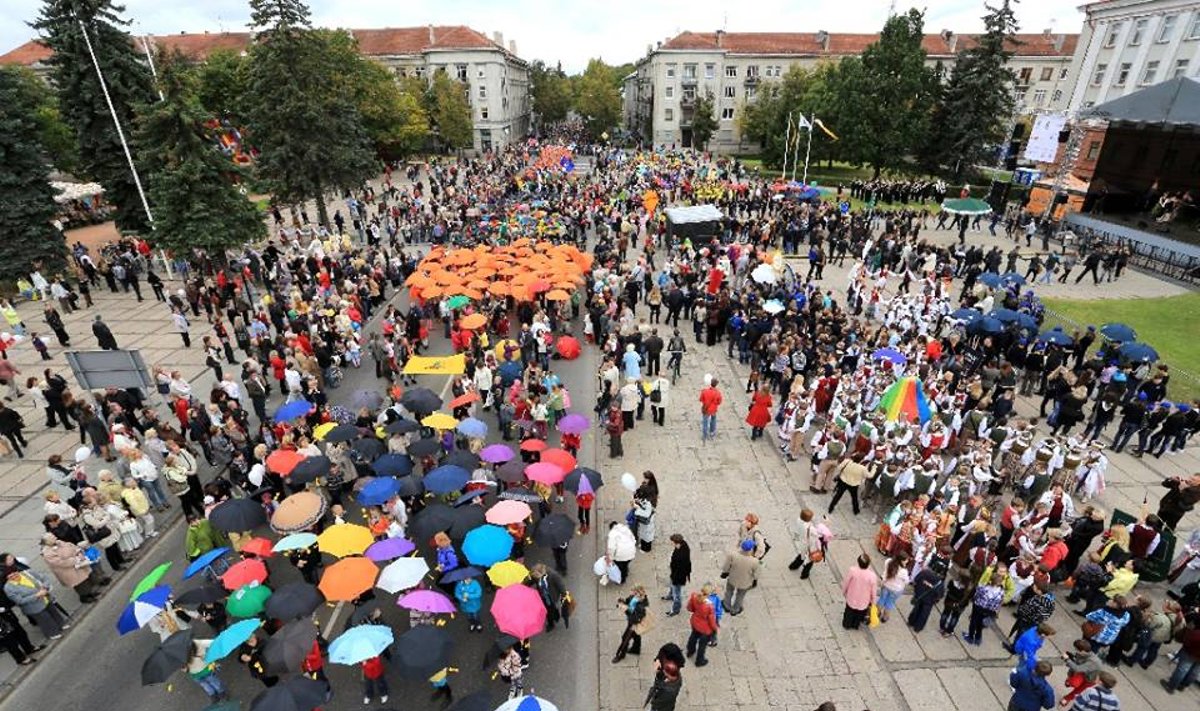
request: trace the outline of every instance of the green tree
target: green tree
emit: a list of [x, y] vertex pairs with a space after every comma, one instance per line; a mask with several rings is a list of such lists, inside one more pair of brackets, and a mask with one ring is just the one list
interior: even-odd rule
[[298, 0], [249, 0], [252, 12], [250, 27], [258, 33], [249, 55], [249, 80], [245, 103], [249, 140], [261, 151], [257, 161], [258, 174], [278, 199], [293, 204], [315, 199], [321, 224], [329, 225], [324, 197], [327, 191], [354, 189], [379, 169], [366, 128], [347, 83], [338, 76], [338, 65], [327, 46], [310, 26], [308, 6]]
[[463, 82], [453, 79], [442, 69], [435, 72], [426, 94], [426, 107], [433, 127], [444, 149], [453, 151], [471, 147], [474, 143], [474, 126], [471, 107], [467, 97], [467, 87]]
[[5, 206], [0, 212], [0, 282], [10, 285], [20, 275], [36, 268], [50, 273], [61, 268], [66, 251], [64, 236], [52, 223], [57, 213], [53, 190], [47, 178], [51, 167], [41, 141], [42, 129], [35, 116], [39, 102], [38, 96], [32, 92], [19, 71], [11, 67], [0, 67], [0, 200]]
[[718, 124], [715, 114], [715, 101], [711, 92], [705, 92], [705, 94], [697, 99], [694, 107], [691, 128], [692, 149], [704, 150], [718, 128]]
[[974, 165], [990, 161], [994, 148], [1005, 141], [1015, 106], [1013, 92], [1014, 76], [1008, 65], [1018, 25], [1009, 0], [1003, 0], [1001, 5], [994, 7], [989, 5], [983, 18], [986, 30], [976, 44], [958, 52], [955, 63], [935, 109], [933, 124], [937, 129], [931, 133], [928, 154], [937, 164], [951, 167], [955, 182], [959, 182]]
[[931, 103], [935, 81], [933, 71], [925, 66], [926, 54], [922, 47], [924, 14], [911, 8], [908, 13], [893, 16], [886, 22], [879, 40], [864, 50], [860, 65], [849, 74], [854, 83], [842, 86], [846, 112], [855, 119], [841, 126], [840, 138], [846, 142], [843, 148], [851, 160], [872, 166], [877, 177], [882, 170], [901, 167], [924, 146], [930, 123]]
[[622, 106], [619, 91], [619, 82], [613, 79], [614, 71], [599, 59], [591, 59], [583, 75], [578, 78], [575, 106], [577, 112], [583, 117], [585, 128], [593, 139], [599, 139], [603, 134], [616, 126], [620, 120]]
[[120, 16], [124, 9], [108, 0], [44, 0], [39, 16], [32, 26], [39, 31], [40, 39], [53, 51], [50, 60], [52, 81], [58, 92], [62, 116], [75, 133], [82, 172], [104, 185], [106, 200], [115, 205], [115, 223], [122, 232], [147, 233], [149, 226], [137, 189], [89, 52], [81, 24], [85, 27], [105, 79], [112, 103], [123, 130], [128, 134], [135, 123], [135, 107], [155, 100], [150, 73], [123, 27], [129, 23]]
[[71, 127], [63, 120], [56, 91], [32, 70], [26, 67], [11, 64], [8, 68], [14, 75], [13, 79], [20, 83], [22, 91], [27, 93], [33, 106], [32, 117], [39, 127], [41, 143], [55, 168], [66, 173], [74, 173], [80, 168], [75, 135]]
[[234, 163], [217, 149], [216, 140], [203, 126], [211, 115], [202, 108], [198, 99], [195, 78], [182, 55], [159, 57], [159, 86], [164, 98], [142, 109], [135, 140], [149, 168], [148, 190], [155, 216], [155, 245], [186, 256], [196, 249], [205, 251], [216, 260], [224, 262], [224, 249], [237, 247], [267, 237], [263, 215], [233, 182], [239, 171]]
[[200, 104], [206, 112], [216, 117], [227, 119], [237, 123], [244, 117], [244, 104], [247, 95], [249, 82], [249, 61], [245, 55], [231, 50], [219, 50], [208, 55], [204, 62], [196, 65], [193, 70], [197, 78], [196, 92]]
[[573, 101], [570, 82], [559, 67], [549, 68], [540, 60], [535, 60], [531, 65], [529, 71], [530, 92], [532, 96], [534, 109], [543, 125], [565, 121]]
[[[814, 109], [814, 72], [794, 65], [780, 80], [761, 83], [754, 99], [745, 103], [740, 114], [740, 128], [744, 137], [762, 145], [761, 153], [765, 164], [778, 168], [783, 166], [785, 152], [791, 157], [799, 146], [804, 146], [808, 136], [799, 135], [796, 128], [799, 116], [811, 116]], [[788, 129], [789, 119], [793, 128]]]

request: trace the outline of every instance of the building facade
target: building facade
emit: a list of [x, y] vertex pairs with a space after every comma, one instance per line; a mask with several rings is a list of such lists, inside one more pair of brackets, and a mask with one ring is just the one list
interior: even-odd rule
[[[356, 29], [344, 30], [357, 39], [360, 53], [390, 68], [398, 77], [411, 76], [430, 78], [440, 69], [464, 83], [473, 114], [475, 151], [484, 151], [524, 139], [530, 133], [530, 105], [528, 64], [517, 56], [515, 42], [505, 46], [501, 35], [496, 33], [491, 37], [465, 26], [428, 26], [408, 28]], [[184, 33], [146, 37], [148, 47], [179, 51], [200, 61], [216, 50], [245, 51], [254, 39], [250, 33]], [[0, 56], [0, 64], [18, 64], [30, 67], [44, 76], [48, 71], [49, 49], [35, 40]]]
[[1075, 111], [1103, 103], [1157, 83], [1178, 77], [1200, 77], [1200, 3], [1195, 0], [1102, 0], [1080, 7], [1086, 17], [1071, 70], [1072, 92], [1067, 110]]
[[[708, 147], [717, 152], [751, 152], [758, 147], [741, 137], [737, 117], [765, 83], [778, 80], [793, 66], [813, 69], [821, 63], [859, 55], [879, 37], [875, 34], [801, 33], [737, 33], [718, 31], [714, 33], [685, 32], [649, 49], [623, 84], [626, 127], [637, 136], [656, 145], [690, 146], [693, 112], [697, 98], [710, 92], [714, 98], [719, 126]], [[1077, 36], [1047, 33], [1017, 36], [1010, 65], [1017, 79], [1016, 97], [1024, 112], [1064, 108], [1069, 93], [1068, 76]], [[940, 63], [949, 70], [958, 52], [976, 39], [945, 31], [925, 37], [924, 44], [930, 65]]]

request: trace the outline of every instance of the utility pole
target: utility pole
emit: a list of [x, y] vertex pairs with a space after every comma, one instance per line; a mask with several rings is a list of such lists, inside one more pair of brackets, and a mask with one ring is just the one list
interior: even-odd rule
[[791, 142], [791, 138], [792, 118], [793, 112], [788, 112], [785, 136], [785, 144], [784, 157], [782, 169], [782, 176], [785, 181], [787, 178], [788, 154]]
[[[811, 150], [811, 142], [816, 118], [814, 112], [809, 119], [808, 135], [802, 183], [807, 185], [807, 174], [809, 167], [809, 162]], [[793, 179], [794, 177], [794, 167], [793, 169]]]

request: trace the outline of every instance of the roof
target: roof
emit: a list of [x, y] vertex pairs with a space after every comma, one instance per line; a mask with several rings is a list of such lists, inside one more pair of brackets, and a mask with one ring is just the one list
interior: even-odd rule
[[[362, 54], [370, 56], [418, 54], [424, 51], [458, 49], [483, 49], [509, 52], [482, 33], [465, 26], [423, 26], [407, 28], [352, 29], [348, 31], [357, 39]], [[155, 45], [170, 50], [178, 50], [188, 56], [201, 60], [218, 50], [242, 51], [251, 44], [253, 36], [250, 32], [228, 33], [211, 33], [205, 32], [155, 36], [151, 38]], [[0, 56], [0, 64], [15, 64], [28, 66], [48, 60], [51, 55], [49, 48], [34, 39]]]
[[1093, 107], [1080, 113], [1080, 118], [1094, 118], [1136, 123], [1171, 125], [1200, 125], [1200, 81], [1190, 78], [1180, 77], [1160, 83]]
[[[743, 33], [739, 32], [701, 33], [687, 31], [672, 38], [660, 47], [664, 50], [696, 50], [707, 51], [722, 50], [735, 54], [787, 55], [791, 54], [832, 56], [857, 55], [879, 39], [880, 34], [856, 33], [827, 33], [827, 46], [823, 46], [819, 32], [797, 33]], [[1018, 34], [1009, 48], [1019, 56], [1071, 57], [1074, 53], [1078, 35], [1052, 35], [1042, 34]], [[973, 46], [977, 40], [975, 35], [948, 36], [934, 34], [924, 36], [923, 47], [930, 56], [949, 56], [962, 49]]]

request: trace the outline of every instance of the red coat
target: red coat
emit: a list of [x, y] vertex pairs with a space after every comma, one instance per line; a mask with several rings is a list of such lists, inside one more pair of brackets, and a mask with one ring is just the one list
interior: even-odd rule
[[771, 410], [773, 403], [772, 399], [769, 393], [759, 391], [754, 396], [747, 416], [745, 421], [750, 426], [756, 428], [762, 428], [767, 426], [771, 420]]

